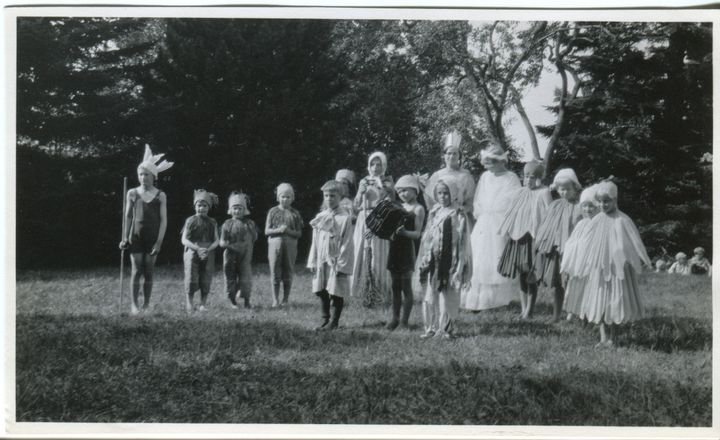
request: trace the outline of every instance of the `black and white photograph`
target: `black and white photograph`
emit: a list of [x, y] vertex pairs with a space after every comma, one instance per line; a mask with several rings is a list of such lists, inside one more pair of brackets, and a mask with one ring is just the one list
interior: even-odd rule
[[718, 9], [549, 9], [276, 7], [5, 7], [6, 61], [9, 199], [6, 233], [5, 369], [6, 435], [148, 435], [334, 438], [499, 438], [503, 436], [714, 438], [720, 434], [713, 422], [713, 138]]

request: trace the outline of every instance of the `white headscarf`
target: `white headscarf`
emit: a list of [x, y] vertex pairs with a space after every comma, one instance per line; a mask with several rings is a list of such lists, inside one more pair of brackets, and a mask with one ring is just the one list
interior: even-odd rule
[[382, 168], [381, 176], [385, 174], [387, 170], [387, 158], [385, 154], [381, 152], [377, 151], [371, 154], [368, 159], [368, 172], [371, 176], [373, 174], [370, 170], [370, 165], [373, 159], [378, 158], [380, 159]]

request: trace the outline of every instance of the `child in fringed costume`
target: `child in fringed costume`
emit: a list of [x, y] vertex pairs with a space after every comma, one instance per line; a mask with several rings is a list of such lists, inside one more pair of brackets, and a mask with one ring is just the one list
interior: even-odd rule
[[197, 214], [187, 218], [181, 232], [181, 241], [185, 248], [183, 257], [184, 265], [184, 285], [186, 297], [186, 309], [188, 313], [192, 312], [194, 292], [199, 289], [201, 293], [200, 311], [205, 311], [210, 290], [214, 268], [214, 251], [219, 243], [217, 224], [215, 220], [208, 216], [209, 209], [218, 204], [218, 196], [203, 189], [194, 191], [194, 207]]
[[[615, 325], [639, 319], [644, 313], [637, 277], [644, 265], [650, 266], [651, 262], [647, 254], [638, 230], [632, 220], [617, 208], [617, 185], [608, 181], [598, 184], [596, 198], [602, 211], [590, 221], [585, 234], [585, 246], [579, 246], [576, 256], [567, 261], [568, 272], [571, 276], [588, 277], [580, 310], [580, 317], [600, 326], [600, 345], [613, 346], [615, 338]], [[610, 333], [605, 329], [609, 324]]]
[[[562, 257], [560, 270], [562, 274], [568, 274], [568, 270], [569, 262], [574, 261], [583, 247], [587, 245], [586, 233], [591, 220], [599, 211], [599, 207], [595, 198], [597, 189], [597, 185], [592, 185], [581, 192], [579, 204], [582, 210], [583, 217], [577, 224], [573, 230], [566, 244]], [[563, 308], [568, 313], [567, 320], [571, 320], [575, 316], [581, 315], [581, 308], [587, 278], [569, 275], [565, 289], [565, 296]]]
[[129, 249], [131, 260], [132, 297], [131, 308], [131, 314], [135, 315], [139, 313], [140, 278], [144, 277], [143, 290], [144, 302], [142, 307], [145, 311], [149, 306], [153, 284], [153, 275], [156, 258], [161, 248], [167, 225], [166, 194], [154, 186], [159, 173], [171, 168], [173, 163], [162, 160], [163, 154], [153, 155], [150, 147], [146, 143], [143, 161], [137, 168], [139, 186], [128, 191], [126, 197], [127, 202], [125, 215], [127, 220], [120, 245], [120, 249]]
[[582, 217], [582, 211], [578, 204], [578, 198], [581, 188], [580, 184], [575, 173], [572, 169], [566, 168], [558, 171], [554, 178], [551, 188], [556, 190], [560, 197], [549, 205], [546, 215], [540, 225], [535, 241], [535, 248], [534, 275], [543, 285], [553, 288], [553, 321], [559, 321], [564, 297], [564, 287], [562, 278], [560, 274], [560, 266], [564, 247], [576, 224]]
[[[291, 206], [295, 196], [292, 186], [287, 183], [281, 183], [276, 189], [278, 205], [270, 209], [267, 215], [265, 228], [268, 244], [268, 255], [272, 293], [272, 307], [277, 307], [281, 304], [287, 304], [291, 290], [297, 254], [297, 242], [302, 233], [303, 221], [299, 212]], [[280, 286], [281, 282], [283, 287], [283, 294], [282, 303], [280, 299]]]
[[[416, 261], [418, 240], [421, 236], [425, 217], [425, 209], [417, 202], [417, 198], [421, 191], [422, 184], [418, 176], [406, 175], [400, 178], [395, 186], [402, 207], [406, 213], [403, 225], [398, 228], [390, 242], [387, 269], [391, 272], [392, 286], [392, 318], [386, 327], [390, 330], [394, 330], [399, 325], [404, 328], [408, 328], [408, 323], [413, 304], [412, 277]], [[402, 308], [402, 318], [400, 315]]]
[[224, 249], [223, 256], [223, 268], [226, 292], [233, 308], [237, 308], [237, 296], [244, 298], [244, 308], [251, 308], [250, 300], [252, 285], [252, 259], [254, 244], [258, 236], [257, 225], [247, 216], [251, 213], [248, 208], [248, 198], [246, 194], [232, 191], [228, 200], [228, 212], [232, 217], [223, 223], [220, 234], [220, 247]]
[[540, 224], [552, 200], [549, 189], [540, 183], [545, 169], [541, 163], [534, 161], [530, 161], [525, 164], [523, 175], [524, 186], [516, 191], [510, 206], [505, 214], [505, 218], [499, 229], [500, 234], [509, 238], [500, 259], [497, 270], [503, 276], [509, 278], [519, 278], [520, 286], [521, 318], [527, 320], [532, 314], [537, 294], [537, 285], [534, 276], [530, 276], [533, 266], [533, 240], [537, 233]]
[[430, 211], [426, 228], [422, 238], [415, 271], [424, 296], [423, 307], [424, 332], [420, 338], [438, 337], [453, 338], [454, 322], [459, 313], [461, 288], [470, 281], [472, 270], [470, 247], [470, 236], [467, 216], [460, 206], [458, 186], [455, 179], [446, 177], [437, 181], [433, 193], [436, 203]]
[[387, 262], [389, 247], [389, 241], [382, 239], [375, 235], [367, 234], [366, 218], [382, 199], [394, 199], [393, 178], [386, 175], [387, 165], [387, 158], [383, 152], [374, 152], [368, 157], [368, 175], [361, 180], [355, 200], [355, 207], [358, 213], [353, 236], [354, 248], [354, 262], [351, 291], [353, 296], [360, 298], [366, 307], [372, 307], [382, 304], [389, 304], [391, 296], [391, 278], [387, 266]]
[[[324, 202], [322, 211], [309, 223], [313, 229], [312, 242], [307, 265], [314, 273], [312, 284], [313, 291], [321, 300], [322, 323], [315, 330], [335, 330], [338, 326], [340, 317], [344, 304], [344, 297], [350, 293], [350, 277], [353, 265], [353, 246], [351, 217], [339, 206], [341, 188], [337, 181], [332, 180], [325, 183], [322, 188]], [[330, 311], [331, 301], [333, 308], [332, 322], [330, 320]]]
[[355, 224], [356, 215], [353, 198], [355, 190], [355, 174], [353, 171], [346, 169], [342, 169], [337, 171], [335, 178], [341, 185], [342, 198], [340, 202], [340, 207], [346, 210], [353, 220]]
[[464, 288], [461, 297], [461, 308], [476, 311], [506, 306], [515, 298], [518, 283], [517, 280], [507, 278], [498, 273], [497, 268], [508, 238], [498, 232], [512, 199], [512, 195], [521, 187], [520, 181], [516, 174], [506, 168], [507, 153], [496, 145], [491, 145], [481, 151], [481, 161], [486, 170], [480, 177], [474, 197], [474, 216], [476, 221], [471, 233], [472, 259], [472, 280], [469, 288]]

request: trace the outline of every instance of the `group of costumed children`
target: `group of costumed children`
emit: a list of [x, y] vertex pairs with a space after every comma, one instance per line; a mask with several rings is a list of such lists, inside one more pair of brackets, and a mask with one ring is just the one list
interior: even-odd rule
[[[313, 271], [312, 290], [321, 302], [321, 321], [316, 330], [337, 329], [347, 295], [361, 295], [364, 271], [390, 274], [389, 279], [379, 276], [374, 281], [391, 292], [392, 316], [387, 329], [407, 328], [415, 293], [422, 295], [423, 337], [452, 338], [463, 295], [469, 289], [478, 260], [470, 241], [474, 220], [468, 206], [467, 184], [450, 172], [430, 180], [431, 188], [424, 188], [424, 180], [416, 175], [405, 175], [395, 183], [385, 173], [388, 159], [379, 151], [368, 157], [368, 176], [360, 180], [355, 198], [349, 198], [355, 179], [351, 170], [341, 170], [321, 187], [323, 198], [321, 211], [309, 222], [313, 232], [307, 267]], [[509, 195], [496, 221], [486, 223], [496, 231], [481, 231], [503, 247], [490, 269], [499, 277], [519, 280], [522, 320], [532, 315], [540, 283], [553, 290], [553, 320], [559, 320], [561, 311], [599, 325], [602, 345], [612, 345], [616, 325], [642, 317], [643, 307], [637, 279], [643, 265], [651, 265], [635, 224], [617, 208], [618, 190], [615, 184], [606, 180], [583, 190], [573, 169], [558, 170], [549, 189], [542, 185], [543, 165], [529, 161], [523, 169], [523, 185], [505, 189]], [[200, 312], [206, 309], [214, 266], [214, 249], [222, 247], [225, 289], [233, 308], [238, 306], [238, 297], [249, 308], [252, 285], [251, 258], [259, 230], [249, 216], [248, 197], [235, 191], [228, 196], [228, 218], [219, 229], [207, 212], [219, 203], [218, 196], [206, 190], [194, 191], [194, 214], [185, 221], [181, 234], [184, 247], [184, 288], [187, 312], [194, 311], [193, 294], [200, 289]], [[144, 309], [149, 305], [153, 267], [167, 228], [165, 194], [153, 185], [159, 173], [173, 166], [146, 147], [145, 156], [138, 168], [139, 186], [127, 192], [127, 222], [120, 247], [130, 251], [132, 266], [132, 314], [139, 313], [140, 280], [143, 276]], [[292, 186], [284, 182], [276, 188], [278, 205], [268, 211], [265, 228], [268, 244], [273, 308], [288, 302], [303, 219], [291, 205], [295, 196]], [[390, 199], [406, 216], [389, 241], [368, 232], [365, 219], [380, 201]], [[497, 146], [491, 146], [481, 152], [483, 164], [501, 161], [507, 157]], [[446, 146], [459, 152], [459, 136], [448, 135]], [[417, 200], [424, 189], [429, 211]], [[560, 197], [552, 201], [551, 189]]]

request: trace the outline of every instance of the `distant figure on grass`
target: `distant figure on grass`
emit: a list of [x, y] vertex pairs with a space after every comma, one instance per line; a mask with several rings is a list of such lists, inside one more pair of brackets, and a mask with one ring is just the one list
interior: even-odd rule
[[383, 152], [373, 152], [368, 159], [368, 175], [361, 180], [355, 200], [355, 208], [359, 211], [353, 235], [354, 249], [354, 263], [351, 283], [352, 295], [362, 299], [362, 303], [368, 307], [390, 303], [391, 293], [391, 280], [387, 265], [389, 242], [374, 235], [367, 235], [366, 218], [379, 202], [385, 199], [394, 199], [393, 178], [386, 175], [387, 165], [387, 158]]
[[481, 150], [481, 163], [487, 169], [480, 177], [474, 197], [474, 208], [475, 224], [472, 230], [471, 240], [472, 256], [472, 281], [470, 287], [463, 289], [461, 297], [461, 307], [468, 310], [477, 311], [506, 306], [514, 299], [518, 288], [518, 280], [503, 277], [497, 269], [508, 239], [507, 235], [501, 235], [499, 231], [511, 202], [512, 197], [521, 186], [519, 178], [506, 168], [508, 154], [495, 144]]
[[668, 270], [668, 274], [691, 275], [691, 268], [688, 262], [687, 255], [683, 252], [678, 252], [675, 257], [675, 261]]
[[692, 274], [703, 275], [711, 276], [712, 272], [711, 269], [711, 265], [709, 261], [705, 256], [705, 252], [704, 248], [700, 247], [696, 247], [694, 250], [694, 256], [689, 260], [690, 270]]
[[194, 192], [194, 207], [196, 214], [187, 218], [181, 232], [181, 241], [185, 248], [183, 257], [184, 265], [184, 286], [186, 297], [186, 309], [188, 313], [193, 312], [193, 295], [199, 289], [201, 294], [200, 311], [205, 311], [210, 290], [214, 269], [214, 251], [219, 243], [217, 222], [208, 216], [209, 209], [218, 204], [218, 195], [200, 188]]
[[254, 244], [258, 236], [258, 230], [256, 225], [249, 217], [248, 198], [246, 194], [234, 191], [230, 195], [228, 201], [229, 213], [232, 217], [224, 222], [221, 228], [219, 246], [224, 249], [223, 256], [223, 268], [226, 292], [233, 308], [237, 308], [237, 300], [238, 296], [243, 298], [245, 308], [251, 308], [252, 272], [252, 259]]
[[[587, 277], [586, 285], [580, 309], [580, 317], [600, 326], [600, 342], [597, 346], [613, 346], [615, 339], [616, 325], [642, 318], [644, 310], [636, 274], [641, 273], [643, 265], [650, 267], [651, 263], [636, 226], [629, 217], [619, 210], [617, 206], [618, 189], [614, 183], [606, 181], [598, 184], [596, 196], [601, 212], [590, 221], [583, 236], [585, 243], [577, 248], [577, 253], [566, 261], [567, 272], [570, 276]], [[610, 326], [609, 335], [605, 326]]]
[[670, 262], [668, 257], [667, 259], [664, 255], [659, 257], [658, 258], [655, 263], [655, 272], [658, 273], [667, 271], [670, 265]]
[[411, 175], [405, 175], [398, 180], [395, 189], [401, 202], [400, 205], [407, 214], [404, 220], [404, 224], [398, 228], [390, 242], [387, 268], [391, 275], [392, 283], [392, 318], [386, 327], [390, 330], [394, 330], [399, 325], [407, 330], [409, 318], [413, 304], [412, 278], [417, 255], [417, 246], [420, 239], [425, 218], [425, 209], [418, 203], [417, 198], [421, 190], [421, 183], [418, 177]]
[[[314, 272], [312, 283], [313, 292], [321, 299], [321, 310], [322, 322], [315, 330], [333, 330], [337, 328], [344, 304], [344, 297], [350, 293], [350, 277], [353, 265], [353, 247], [351, 217], [339, 206], [341, 188], [336, 180], [327, 181], [321, 188], [324, 202], [322, 210], [309, 222], [313, 229], [312, 242], [308, 259], [307, 267]], [[330, 320], [330, 311], [331, 301], [333, 308], [332, 322]]]
[[454, 323], [459, 313], [461, 288], [470, 282], [472, 270], [469, 223], [467, 216], [460, 206], [458, 186], [454, 178], [446, 177], [436, 182], [433, 196], [437, 202], [429, 212], [427, 225], [423, 235], [416, 265], [416, 271], [424, 298], [423, 307], [424, 333], [420, 336], [424, 339], [432, 337], [451, 339], [454, 335]]
[[548, 206], [552, 200], [549, 189], [542, 185], [541, 179], [544, 173], [544, 167], [540, 162], [532, 161], [525, 163], [523, 177], [524, 186], [516, 190], [499, 230], [500, 235], [509, 237], [496, 270], [503, 276], [509, 278], [519, 278], [520, 286], [521, 319], [527, 319], [532, 315], [537, 294], [537, 282], [532, 273], [534, 252], [533, 241], [537, 234], [539, 226], [546, 213]]
[[[587, 243], [585, 234], [592, 218], [599, 212], [599, 206], [596, 198], [597, 184], [589, 187], [582, 191], [579, 204], [582, 210], [583, 217], [576, 225], [566, 243], [561, 261], [560, 270], [561, 274], [568, 274], [568, 267], [571, 262], [576, 261], [577, 255]], [[563, 309], [568, 313], [567, 320], [572, 320], [572, 318], [581, 314], [581, 308], [585, 286], [587, 281], [586, 277], [569, 276], [565, 290], [565, 296], [563, 305]]]
[[131, 260], [132, 295], [131, 314], [135, 315], [139, 313], [139, 307], [140, 278], [144, 277], [143, 290], [144, 302], [142, 307], [143, 311], [149, 307], [153, 284], [153, 274], [155, 262], [165, 236], [167, 224], [166, 194], [154, 186], [159, 173], [171, 168], [174, 163], [163, 160], [158, 162], [164, 154], [153, 155], [150, 148], [146, 143], [144, 157], [137, 169], [139, 186], [128, 191], [126, 195], [126, 210], [124, 214], [127, 220], [120, 249], [129, 249]]
[[354, 224], [356, 217], [356, 212], [354, 204], [355, 184], [356, 177], [353, 171], [346, 169], [342, 169], [337, 171], [335, 179], [341, 186], [341, 192], [342, 198], [340, 202], [340, 207], [346, 210], [348, 214], [352, 217]]
[[550, 287], [553, 291], [553, 322], [559, 321], [564, 300], [564, 284], [560, 272], [561, 261], [565, 246], [575, 226], [582, 217], [582, 211], [578, 203], [581, 186], [574, 171], [568, 168], [558, 170], [555, 176], [551, 188], [557, 191], [560, 198], [551, 203], [544, 218], [539, 227], [535, 242], [535, 277], [544, 285]]
[[427, 206], [428, 212], [436, 202], [434, 198], [433, 189], [438, 180], [446, 177], [450, 177], [454, 178], [458, 185], [459, 194], [459, 204], [472, 222], [473, 206], [473, 202], [476, 186], [475, 180], [470, 172], [461, 167], [462, 155], [460, 147], [462, 139], [460, 134], [456, 131], [452, 131], [445, 136], [443, 148], [443, 159], [445, 166], [431, 175], [424, 190], [424, 199]]
[[[276, 189], [278, 205], [268, 211], [265, 227], [265, 233], [268, 243], [268, 255], [272, 293], [272, 308], [278, 307], [281, 303], [287, 305], [291, 290], [297, 254], [297, 242], [302, 233], [303, 221], [299, 212], [291, 206], [295, 196], [293, 188], [289, 183], [281, 183]], [[282, 282], [283, 293], [282, 302], [280, 298], [280, 286]]]

